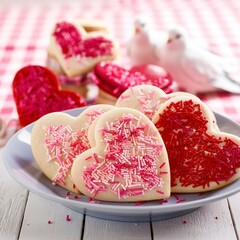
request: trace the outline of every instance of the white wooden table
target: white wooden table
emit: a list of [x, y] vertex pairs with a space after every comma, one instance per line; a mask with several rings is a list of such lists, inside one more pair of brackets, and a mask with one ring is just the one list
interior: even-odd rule
[[[0, 240], [10, 240], [14, 239], [27, 240], [55, 240], [78, 240], [82, 239], [87, 240], [95, 239], [100, 240], [137, 239], [135, 240], [146, 239], [152, 239], [156, 240], [169, 239], [182, 239], [225, 240], [232, 240], [239, 239], [240, 233], [240, 193], [231, 197], [205, 206], [187, 215], [180, 217], [174, 219], [156, 222], [136, 223], [117, 222], [93, 218], [74, 211], [69, 209], [64, 206], [45, 199], [29, 192], [12, 179], [5, 169], [3, 162], [3, 149], [0, 149]], [[67, 215], [69, 215], [70, 221], [65, 220]]]

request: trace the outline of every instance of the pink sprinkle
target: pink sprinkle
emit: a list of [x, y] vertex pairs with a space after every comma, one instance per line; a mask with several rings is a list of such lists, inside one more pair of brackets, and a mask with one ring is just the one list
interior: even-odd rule
[[137, 203], [136, 202], [135, 206], [139, 206], [145, 203], [142, 201]]
[[66, 215], [66, 221], [71, 221], [71, 219], [69, 215]]
[[126, 99], [130, 98], [130, 95], [121, 95], [120, 97], [120, 101], [122, 101]]
[[95, 155], [93, 155], [96, 162], [97, 163], [99, 163], [98, 157], [96, 153], [93, 154]]
[[168, 174], [168, 172], [166, 171], [160, 171], [159, 174]]
[[48, 219], [48, 224], [52, 224], [53, 222], [49, 220]]
[[156, 190], [157, 193], [164, 194], [164, 192], [159, 190]]
[[78, 199], [78, 196], [76, 195], [73, 197], [76, 199]]

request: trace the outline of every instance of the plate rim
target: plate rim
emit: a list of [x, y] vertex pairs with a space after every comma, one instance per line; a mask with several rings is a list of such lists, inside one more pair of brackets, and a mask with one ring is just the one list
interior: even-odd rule
[[[34, 122], [19, 130], [19, 131], [12, 136], [4, 148], [3, 153], [3, 159], [5, 167], [12, 178], [29, 191], [47, 199], [58, 202], [69, 208], [76, 207], [80, 209], [94, 211], [98, 213], [124, 214], [131, 212], [131, 214], [137, 215], [146, 214], [153, 212], [159, 215], [160, 214], [171, 213], [186, 210], [197, 208], [210, 203], [223, 199], [227, 198], [239, 192], [240, 188], [235, 188], [224, 193], [215, 195], [214, 193], [218, 192], [220, 189], [216, 190], [209, 192], [213, 192], [213, 195], [188, 202], [189, 201], [179, 203], [169, 204], [162, 204], [146, 206], [145, 207], [143, 203], [141, 206], [130, 205], [130, 206], [123, 202], [119, 203], [114, 202], [116, 204], [121, 204], [119, 205], [108, 205], [104, 203], [113, 203], [113, 202], [108, 202], [100, 201], [99, 200], [100, 204], [96, 203], [88, 202], [81, 201], [73, 199], [68, 199], [64, 197], [58, 196], [35, 189], [31, 185], [29, 186], [25, 181], [21, 181], [11, 168], [7, 160], [8, 150], [13, 143], [16, 139], [18, 135], [22, 133], [22, 131], [27, 130], [31, 133], [33, 125], [36, 123]], [[79, 114], [88, 107], [79, 107], [81, 108], [76, 108], [65, 111], [64, 112], [73, 116], [76, 114]], [[214, 112], [216, 119], [221, 118], [235, 124], [236, 126], [240, 127], [239, 124], [226, 117], [221, 114]], [[226, 189], [231, 185], [237, 182], [240, 182], [240, 178], [234, 182], [222, 188], [221, 189]], [[180, 193], [176, 193], [176, 195], [185, 195]], [[30, 162], [35, 162], [34, 157]], [[199, 193], [191, 193], [194, 195]], [[31, 151], [30, 144], [29, 146]]]

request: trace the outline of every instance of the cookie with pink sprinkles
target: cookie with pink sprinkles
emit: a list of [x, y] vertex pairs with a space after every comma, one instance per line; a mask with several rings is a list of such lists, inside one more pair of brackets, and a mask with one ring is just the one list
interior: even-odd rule
[[71, 77], [81, 76], [89, 72], [98, 62], [106, 60], [114, 60], [118, 55], [118, 44], [116, 40], [108, 33], [100, 31], [94, 31], [88, 32], [78, 23], [73, 21], [65, 20], [56, 23], [54, 27], [50, 38], [50, 42], [48, 48], [48, 55], [52, 58], [56, 59], [59, 64], [60, 68], [66, 76]]
[[94, 120], [103, 113], [113, 108], [113, 106], [105, 105], [95, 105], [87, 108], [78, 117], [74, 117], [62, 112], [56, 112], [45, 115], [35, 122], [31, 135], [31, 146], [34, 157], [39, 167], [46, 176], [52, 181], [54, 185], [57, 184], [75, 193], [80, 193], [72, 181], [70, 174], [71, 167], [74, 161], [77, 156], [91, 147], [87, 136], [88, 134], [88, 130]]
[[136, 110], [128, 108], [115, 108], [102, 114], [98, 119], [95, 128], [94, 134], [96, 145], [78, 156], [72, 165], [71, 174], [72, 179], [77, 188], [85, 195], [98, 200], [120, 202], [134, 202], [167, 199], [170, 195], [170, 172], [167, 152], [163, 141], [159, 133], [153, 123], [143, 114]]

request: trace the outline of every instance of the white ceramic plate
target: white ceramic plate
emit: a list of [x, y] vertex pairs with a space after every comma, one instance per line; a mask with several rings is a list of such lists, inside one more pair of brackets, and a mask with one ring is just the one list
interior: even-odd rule
[[[50, 180], [47, 179], [41, 172], [34, 160], [31, 149], [30, 142], [31, 131], [33, 124], [30, 125], [22, 129], [10, 139], [4, 150], [4, 159], [5, 167], [13, 178], [27, 189], [39, 195], [40, 196], [62, 204], [69, 208], [73, 209], [79, 212], [84, 213], [90, 216], [111, 220], [124, 221], [132, 221], [136, 222], [154, 220], [163, 220], [183, 215], [192, 211], [204, 205], [230, 196], [240, 191], [240, 179], [230, 185], [218, 190], [200, 194], [184, 194], [172, 195], [169, 199], [167, 203], [161, 203], [158, 201], [147, 202], [142, 204], [134, 203], [129, 203], [95, 202], [89, 201], [89, 198], [79, 194], [78, 199], [74, 199], [74, 194], [69, 195], [70, 199], [66, 198], [67, 191], [59, 186], [53, 186]], [[219, 128], [223, 131], [228, 132], [240, 136], [240, 126], [227, 118], [215, 113]], [[67, 111], [70, 115], [75, 116], [79, 115], [85, 108], [72, 109], [74, 110]]]

